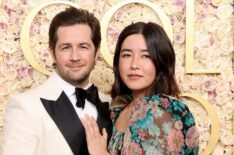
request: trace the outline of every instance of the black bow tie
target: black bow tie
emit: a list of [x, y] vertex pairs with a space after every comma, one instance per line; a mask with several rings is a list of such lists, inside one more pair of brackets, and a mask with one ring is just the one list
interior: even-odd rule
[[85, 90], [81, 88], [75, 88], [75, 92], [77, 100], [76, 105], [78, 107], [82, 107], [80, 108], [84, 109], [85, 102], [85, 98], [86, 99], [92, 103], [92, 104], [96, 105], [101, 102], [98, 95], [98, 90], [96, 86], [93, 85], [90, 87], [86, 90]]

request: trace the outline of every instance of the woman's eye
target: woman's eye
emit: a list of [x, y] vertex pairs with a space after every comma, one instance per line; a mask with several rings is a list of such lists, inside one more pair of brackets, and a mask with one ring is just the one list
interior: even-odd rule
[[128, 54], [123, 54], [122, 57], [130, 57], [132, 55]]
[[150, 55], [144, 55], [141, 57], [146, 58], [151, 58]]
[[121, 57], [130, 57], [132, 55], [130, 54], [132, 53], [123, 51], [122, 53], [121, 51], [121, 55], [120, 53]]

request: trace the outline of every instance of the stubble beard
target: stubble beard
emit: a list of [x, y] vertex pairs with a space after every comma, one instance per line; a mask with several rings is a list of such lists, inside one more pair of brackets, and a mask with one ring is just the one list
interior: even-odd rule
[[77, 77], [75, 77], [71, 75], [68, 73], [67, 72], [65, 79], [66, 77], [66, 81], [74, 86], [83, 86], [87, 84], [89, 80], [90, 73], [86, 73]]
[[74, 75], [68, 71], [64, 73], [60, 73], [58, 72], [59, 75], [63, 80], [76, 87], [83, 87], [87, 85], [85, 84], [88, 84], [90, 73], [91, 72], [87, 73], [88, 72], [81, 74], [83, 75]]

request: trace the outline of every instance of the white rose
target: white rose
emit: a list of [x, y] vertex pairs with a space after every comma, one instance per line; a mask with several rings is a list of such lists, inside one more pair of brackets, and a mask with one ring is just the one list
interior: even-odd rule
[[208, 77], [206, 76], [202, 78], [201, 84], [202, 88], [206, 91], [214, 91], [216, 88], [216, 80], [212, 77]]
[[231, 67], [230, 67], [232, 63], [231, 63], [230, 59], [225, 59], [227, 60], [223, 61], [223, 63], [221, 67], [220, 68], [221, 72], [222, 70], [221, 75], [220, 73], [222, 79], [220, 80], [225, 79], [227, 81], [228, 81], [232, 82], [230, 84], [230, 88], [232, 91], [232, 84], [234, 80], [233, 71]]
[[232, 26], [230, 21], [228, 20], [217, 20], [215, 21], [217, 25], [217, 29], [222, 32], [227, 32], [225, 33], [230, 32], [231, 32]]
[[[232, 155], [230, 154], [234, 153], [233, 146], [229, 145], [225, 146], [224, 150], [226, 154]], [[234, 140], [234, 137], [233, 138]]]
[[211, 3], [215, 6], [219, 6], [222, 2], [222, 0], [212, 0]]
[[230, 92], [230, 83], [231, 82], [222, 80], [218, 82], [216, 88], [215, 92], [216, 92], [217, 95], [228, 94], [226, 93]]
[[17, 84], [17, 82], [12, 81], [10, 82], [9, 81], [2, 83], [0, 86], [1, 90], [0, 88], [0, 96], [4, 96], [10, 94], [10, 92], [16, 88]]
[[[231, 100], [229, 101], [223, 105], [223, 110], [227, 113], [231, 114], [234, 113], [234, 103], [233, 105], [234, 101], [234, 100]], [[233, 95], [234, 95], [234, 94], [233, 93]]]
[[17, 44], [12, 40], [8, 40], [3, 43], [3, 48], [2, 46], [3, 52], [4, 52], [8, 54], [12, 54], [16, 52], [19, 46], [19, 44]]
[[202, 31], [197, 31], [196, 33], [195, 31], [195, 35], [194, 38], [195, 36], [194, 44], [195, 42], [195, 47], [199, 47], [198, 48], [206, 46], [208, 41], [210, 37], [211, 36], [207, 33], [201, 32]]
[[21, 87], [22, 86], [23, 88], [27, 88], [26, 87], [28, 88], [31, 87], [31, 86], [33, 82], [32, 78], [28, 76], [25, 77], [20, 80]]
[[228, 131], [223, 134], [222, 132], [220, 136], [220, 141], [225, 145], [232, 145], [233, 143], [234, 138], [231, 132], [232, 131]]
[[217, 28], [216, 20], [217, 21], [215, 18], [216, 17], [207, 17], [209, 18], [205, 18], [207, 19], [203, 21], [203, 25], [204, 29], [208, 31], [209, 32], [214, 32]]
[[16, 79], [17, 75], [17, 70], [13, 69], [3, 68], [3, 72], [2, 70], [3, 74], [3, 76], [10, 81], [11, 80]]
[[220, 48], [221, 48], [223, 52], [221, 52], [225, 55], [229, 55], [234, 51], [234, 47], [233, 42], [234, 41], [232, 37], [226, 37], [222, 39], [221, 42]]
[[231, 4], [229, 5], [224, 5], [218, 6], [216, 14], [219, 19], [226, 19], [231, 17], [233, 12], [233, 8]]
[[220, 30], [216, 31], [215, 30], [214, 34], [218, 40], [222, 40], [226, 35], [226, 34], [222, 32], [224, 31], [218, 31]]

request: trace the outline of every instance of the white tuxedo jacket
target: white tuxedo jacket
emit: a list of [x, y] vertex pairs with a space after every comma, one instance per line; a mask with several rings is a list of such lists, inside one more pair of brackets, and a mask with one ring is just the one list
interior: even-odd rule
[[[3, 155], [74, 155], [83, 155], [88, 154], [87, 149], [84, 129], [73, 107], [68, 98], [58, 85], [53, 74], [43, 85], [36, 88], [10, 98], [10, 99], [6, 106], [4, 117], [3, 142]], [[99, 106], [97, 122], [100, 128], [106, 127], [109, 136], [111, 135], [112, 125], [111, 120], [103, 113], [99, 111], [107, 108], [107, 106]], [[108, 100], [105, 96], [100, 96], [100, 98], [104, 98]]]

